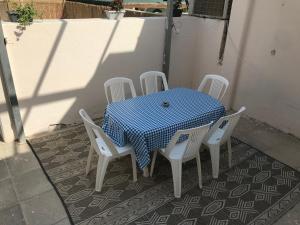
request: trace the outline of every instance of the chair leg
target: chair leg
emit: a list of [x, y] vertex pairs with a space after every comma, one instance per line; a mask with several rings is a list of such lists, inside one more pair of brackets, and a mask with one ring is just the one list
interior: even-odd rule
[[157, 155], [157, 151], [154, 151], [151, 164], [150, 173], [150, 177], [154, 176], [153, 175], [154, 167], [155, 167], [155, 163]]
[[210, 145], [209, 147], [211, 158], [212, 166], [212, 170], [213, 178], [218, 178], [219, 172], [219, 164], [220, 150], [220, 146], [218, 145]]
[[109, 161], [109, 158], [103, 156], [99, 156], [97, 168], [96, 180], [96, 184], [95, 189], [97, 192], [101, 192], [102, 187], [104, 178]]
[[200, 153], [198, 152], [196, 156], [197, 167], [198, 173], [198, 178], [199, 180], [198, 179], [199, 184], [199, 188], [202, 189], [202, 173], [201, 166]]
[[228, 155], [229, 168], [233, 167], [232, 166], [232, 150], [231, 145], [231, 141], [230, 137], [228, 141], [227, 141]]
[[133, 172], [133, 182], [136, 182], [137, 180], [137, 173], [136, 162], [136, 158], [134, 153], [131, 153], [132, 166]]
[[143, 167], [143, 177], [147, 177], [145, 178], [149, 177], [149, 169], [147, 165], [144, 169]]
[[88, 175], [90, 171], [91, 163], [94, 151], [93, 147], [91, 145], [90, 148], [87, 160], [86, 171], [86, 175]]
[[172, 161], [171, 162], [172, 172], [173, 180], [174, 190], [174, 194], [175, 198], [180, 198], [181, 196], [181, 188], [182, 170], [182, 162], [178, 160], [174, 160]]

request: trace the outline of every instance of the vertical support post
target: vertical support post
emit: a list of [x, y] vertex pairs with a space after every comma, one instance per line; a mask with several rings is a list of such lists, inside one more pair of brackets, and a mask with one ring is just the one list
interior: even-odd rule
[[225, 0], [224, 2], [223, 15], [223, 19], [227, 19], [228, 17], [228, 12], [229, 4], [229, 0]]
[[169, 69], [170, 63], [171, 45], [172, 36], [173, 22], [173, 0], [168, 0], [167, 7], [167, 24], [165, 30], [165, 42], [164, 46], [163, 63], [163, 71], [166, 75], [167, 81], [169, 78]]
[[219, 56], [218, 61], [219, 65], [222, 65], [223, 62], [225, 49], [226, 45], [228, 30], [229, 26], [230, 14], [229, 9], [232, 7], [228, 5], [233, 3], [229, 0], [225, 0], [224, 3], [223, 13], [224, 25], [222, 37], [219, 53]]
[[3, 88], [10, 117], [11, 118], [12, 126], [16, 140], [17, 140], [22, 143], [26, 141], [25, 139], [23, 126], [20, 113], [18, 101], [13, 80], [11, 69], [7, 52], [5, 44], [5, 40], [1, 20], [0, 23], [0, 68], [2, 72], [1, 81], [2, 79]]
[[228, 31], [229, 25], [229, 19], [225, 19], [227, 20], [224, 20], [224, 24], [222, 36], [220, 48], [219, 52], [218, 63], [220, 65], [224, 64], [223, 63], [224, 56], [226, 44]]

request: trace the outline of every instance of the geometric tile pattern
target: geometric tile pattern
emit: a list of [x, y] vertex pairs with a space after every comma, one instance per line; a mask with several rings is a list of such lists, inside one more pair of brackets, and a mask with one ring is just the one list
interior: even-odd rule
[[115, 186], [119, 184], [123, 183], [129, 179], [130, 175], [128, 174], [120, 174], [116, 176], [111, 178], [108, 178], [104, 183], [105, 186]]
[[234, 170], [229, 171], [227, 175], [228, 175], [227, 180], [229, 182], [235, 182], [239, 184], [241, 184], [245, 178], [247, 178], [251, 177], [248, 173], [248, 168], [242, 168], [236, 167], [234, 168], [232, 169]]
[[244, 223], [246, 222], [248, 216], [252, 214], [256, 214], [257, 212], [258, 211], [254, 209], [254, 201], [243, 201], [242, 199], [238, 199], [238, 200], [237, 204], [233, 206], [227, 207], [225, 208], [230, 212], [229, 215], [229, 219], [236, 220], [238, 220]]
[[228, 219], [224, 220], [219, 220], [214, 217], [212, 217], [209, 223], [209, 225], [228, 225], [229, 221]]
[[283, 170], [282, 168], [280, 175], [277, 175], [273, 177], [277, 179], [277, 185], [288, 185], [290, 187], [292, 186], [292, 182], [294, 181], [298, 181], [300, 179], [296, 177], [295, 176], [295, 172], [297, 171], [289, 170]]
[[281, 169], [286, 166], [282, 163], [278, 161], [274, 161], [273, 163], [272, 161], [272, 169], [275, 169], [273, 170], [277, 169]]
[[126, 190], [130, 190], [132, 191], [132, 190], [136, 192], [137, 193], [141, 192], [140, 191], [148, 186], [153, 186], [155, 184], [152, 179], [146, 179], [148, 178], [141, 177], [139, 181], [140, 182], [130, 182], [128, 186], [124, 189]]
[[169, 217], [169, 215], [161, 215], [161, 216], [156, 212], [154, 212], [150, 219], [144, 221], [136, 222], [136, 225], [166, 225]]
[[189, 219], [185, 219], [179, 223], [177, 224], [180, 225], [196, 225], [197, 223], [197, 218], [191, 218]]
[[93, 192], [93, 190], [91, 189], [84, 189], [68, 196], [65, 200], [67, 203], [71, 204], [77, 202], [90, 196]]
[[205, 207], [202, 212], [202, 216], [205, 216], [210, 215], [210, 216], [215, 214], [224, 208], [224, 207], [226, 203], [226, 201], [224, 200], [214, 200], [214, 201], [209, 204], [210, 205], [205, 206]]
[[219, 182], [215, 180], [212, 180], [211, 184], [210, 184], [207, 186], [203, 186], [203, 190], [202, 195], [204, 196], [208, 196], [214, 198], [212, 199], [216, 199], [219, 193], [227, 191], [225, 187], [226, 186], [226, 182]]
[[264, 170], [259, 172], [253, 177], [253, 183], [265, 183], [271, 176], [271, 171], [268, 171]]
[[105, 207], [107, 205], [112, 202], [119, 202], [120, 200], [120, 195], [122, 194], [123, 190], [117, 190], [109, 189], [108, 191], [103, 194], [94, 196], [91, 197], [93, 198], [92, 200], [89, 204], [88, 206], [91, 207], [97, 207], [101, 209]]
[[180, 214], [184, 216], [185, 217], [187, 217], [189, 213], [192, 209], [201, 208], [200, 203], [199, 205], [200, 200], [200, 196], [193, 196], [185, 195], [183, 200], [181, 200], [177, 202], [171, 203], [175, 206], [174, 207], [172, 211], [172, 214]]
[[272, 200], [272, 197], [275, 197], [280, 195], [281, 194], [277, 192], [277, 187], [276, 185], [270, 186], [263, 184], [262, 185], [261, 189], [255, 190], [252, 191], [255, 193], [255, 200], [258, 201], [265, 201], [270, 204], [271, 204]]
[[80, 214], [87, 208], [85, 207], [75, 207], [73, 204], [69, 206], [68, 209], [73, 219], [73, 220], [77, 221], [75, 220], [80, 220]]
[[250, 169], [255, 168], [261, 170], [262, 170], [264, 166], [269, 164], [270, 163], [269, 161], [268, 163], [267, 156], [255, 156], [254, 159], [250, 160], [249, 161], [249, 168], [252, 168]]
[[132, 170], [130, 157], [124, 157], [110, 162], [104, 180], [104, 184], [101, 193], [94, 192], [97, 158], [93, 160], [90, 174], [85, 177], [85, 167], [90, 145], [85, 129], [81, 124], [65, 131], [56, 132], [51, 135], [30, 140], [34, 150], [51, 180], [57, 188], [71, 216], [73, 223], [80, 225], [105, 224], [109, 225], [126, 224], [140, 225], [145, 224], [171, 224], [192, 225], [196, 224], [213, 225], [228, 225], [233, 224], [246, 225], [271, 224], [300, 200], [300, 174], [295, 170], [271, 158], [236, 139], [232, 139], [232, 146], [233, 168], [228, 168], [226, 147], [221, 147], [220, 162], [220, 174], [218, 179], [212, 179], [211, 164], [209, 154], [205, 151], [201, 153], [202, 165], [203, 188], [199, 190], [196, 162], [192, 161], [183, 164], [182, 189], [182, 197], [178, 199], [174, 198], [173, 189], [172, 173], [169, 163], [161, 156], [157, 157], [157, 169], [152, 178], [145, 178], [139, 175], [137, 183], [132, 182]]
[[249, 184], [242, 184], [240, 185], [235, 188], [231, 190], [228, 197], [231, 198], [240, 198], [248, 192], [249, 192], [251, 185]]

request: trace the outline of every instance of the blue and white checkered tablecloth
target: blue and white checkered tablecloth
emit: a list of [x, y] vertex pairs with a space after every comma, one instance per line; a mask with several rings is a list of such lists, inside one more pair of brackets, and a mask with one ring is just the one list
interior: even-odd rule
[[[194, 90], [183, 88], [176, 88], [170, 90], [152, 94], [146, 96], [142, 96], [119, 102], [109, 104], [106, 109], [104, 120], [103, 129], [117, 146], [123, 146], [129, 143], [133, 146], [139, 167], [143, 168], [150, 163], [150, 152], [156, 149], [165, 147], [177, 130], [191, 128], [203, 125], [212, 121], [216, 121], [221, 117], [225, 115], [225, 108], [220, 102], [208, 95]], [[165, 100], [169, 102], [169, 107], [163, 107], [162, 104]]]

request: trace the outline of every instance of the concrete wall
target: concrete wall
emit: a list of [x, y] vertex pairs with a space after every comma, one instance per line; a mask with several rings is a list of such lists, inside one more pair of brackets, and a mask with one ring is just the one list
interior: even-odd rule
[[[22, 114], [26, 136], [48, 130], [49, 125], [57, 123], [71, 123], [80, 120], [77, 113], [79, 108], [85, 108], [93, 116], [101, 115], [106, 105], [103, 87], [104, 81], [115, 76], [125, 76], [133, 79], [137, 92], [140, 93], [139, 74], [148, 70], [161, 70], [162, 64], [165, 18], [126, 18], [118, 22], [100, 19], [48, 21], [33, 24], [24, 31], [17, 30], [15, 24], [4, 23], [4, 31], [8, 42], [7, 46]], [[246, 106], [248, 115], [282, 130], [300, 137], [300, 87], [300, 67], [299, 46], [300, 34], [298, 27], [300, 23], [300, 2], [281, 0], [249, 0], [245, 1], [234, 1], [232, 11], [223, 64], [217, 64], [224, 23], [223, 21], [190, 17], [176, 18], [175, 23], [176, 30], [173, 34], [171, 56], [171, 69], [170, 86], [197, 87], [206, 73], [214, 73], [224, 75], [230, 82], [230, 87], [224, 99], [224, 105], [238, 109], [242, 104]], [[8, 119], [0, 114], [2, 124]]]
[[[300, 48], [299, 42], [300, 38], [300, 29], [298, 29], [300, 22], [300, 1], [272, 0], [250, 0], [246, 1], [234, 1], [232, 11], [225, 53], [224, 61], [222, 66], [217, 64], [220, 37], [223, 23], [220, 21], [207, 21], [211, 26], [201, 26], [198, 42], [199, 47], [197, 49], [197, 61], [195, 69], [194, 85], [196, 87], [206, 73], [214, 73], [221, 74], [229, 79], [231, 84], [228, 94], [225, 97], [225, 102], [236, 110], [244, 104], [247, 108], [247, 114], [252, 117], [269, 124], [279, 129], [300, 137], [300, 54], [299, 56]], [[203, 30], [204, 27], [209, 30]]]
[[[2, 141], [4, 140], [8, 142], [8, 141], [12, 141], [14, 138], [14, 134], [11, 122], [10, 121], [10, 117], [8, 112], [8, 108], [6, 104], [5, 96], [4, 92], [2, 88], [0, 88], [0, 141]], [[0, 78], [0, 87], [2, 87], [2, 81]], [[0, 70], [0, 76], [3, 74], [1, 74], [2, 72], [0, 68]]]
[[[49, 130], [49, 125], [61, 123], [67, 124], [79, 121], [78, 110], [83, 107], [94, 117], [102, 115], [106, 105], [106, 101], [103, 84], [107, 79], [118, 76], [124, 76], [132, 79], [139, 95], [140, 91], [139, 76], [142, 72], [150, 70], [162, 70], [165, 18], [127, 18], [117, 21], [100, 19], [76, 20], [57, 20], [38, 22], [21, 31], [16, 28], [16, 24], [4, 22], [3, 27], [7, 43], [7, 48], [10, 61], [25, 130], [27, 136]], [[192, 59], [194, 54], [193, 45], [196, 39], [196, 35], [189, 24], [193, 22], [193, 18], [183, 17], [176, 20], [176, 24], [180, 27], [180, 31], [174, 35], [172, 50], [170, 87], [181, 86], [192, 87]], [[6, 120], [3, 115], [1, 119]]]
[[195, 57], [194, 64], [194, 68], [193, 66], [195, 77], [194, 75], [193, 85], [196, 89], [198, 87], [205, 74], [211, 73], [214, 74], [221, 74], [222, 67], [219, 66], [218, 62], [218, 58], [222, 36], [224, 24], [223, 20], [205, 19], [198, 18], [198, 22], [197, 22], [195, 31], [197, 34], [197, 39], [195, 43], [196, 47]]
[[237, 108], [245, 103], [248, 107], [248, 114], [253, 117], [270, 124], [286, 132], [294, 134], [300, 138], [300, 54], [300, 46], [299, 42], [300, 38], [300, 31], [299, 27], [300, 21], [300, 1], [266, 0], [255, 0], [249, 6], [249, 24], [247, 34], [243, 40], [243, 54], [239, 56], [241, 62], [236, 70], [237, 84], [237, 88], [233, 107]]

